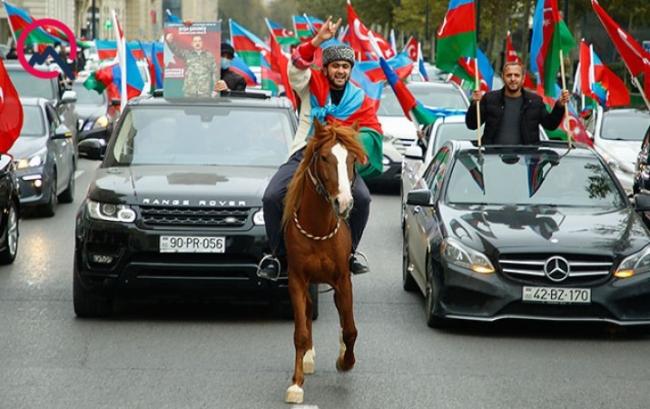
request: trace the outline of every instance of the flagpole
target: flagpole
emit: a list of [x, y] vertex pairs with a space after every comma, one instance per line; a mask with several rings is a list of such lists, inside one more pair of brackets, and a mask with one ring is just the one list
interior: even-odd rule
[[[565, 128], [567, 132], [567, 140], [570, 148], [572, 144], [572, 136], [570, 127], [568, 123], [568, 114], [569, 116], [568, 107], [568, 103], [564, 103], [564, 108], [565, 112], [564, 116]], [[563, 50], [561, 49], [559, 50], [560, 58], [560, 64], [562, 83], [562, 91], [566, 90], [566, 81], [565, 74], [564, 59]]]
[[[482, 146], [481, 125], [480, 104], [480, 100], [476, 103], [477, 109], [476, 107], [477, 123], [477, 138], [478, 144], [479, 150]], [[478, 59], [476, 56], [474, 60], [475, 66], [475, 91], [480, 91], [479, 71], [478, 64]]]
[[[632, 81], [639, 91], [649, 111], [650, 109], [650, 102], [644, 92], [644, 90], [640, 83], [639, 84], [638, 78], [632, 75], [631, 74], [632, 80]], [[645, 74], [648, 75], [650, 74]]]

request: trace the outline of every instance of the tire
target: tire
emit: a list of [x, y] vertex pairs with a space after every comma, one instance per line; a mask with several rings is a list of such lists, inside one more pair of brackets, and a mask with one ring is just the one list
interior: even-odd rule
[[443, 318], [438, 316], [435, 312], [439, 307], [439, 300], [433, 287], [434, 279], [433, 272], [430, 261], [427, 264], [427, 280], [425, 296], [425, 308], [427, 325], [432, 328], [440, 329], [446, 327], [446, 320]]
[[[312, 321], [317, 320], [319, 315], [319, 299], [318, 284], [310, 284], [309, 289], [309, 295], [312, 301]], [[283, 300], [277, 302], [277, 306], [279, 311], [279, 315], [284, 319], [291, 320], [294, 318], [292, 305], [290, 300]]]
[[53, 217], [56, 213], [56, 208], [58, 201], [58, 197], [56, 193], [57, 179], [55, 174], [52, 180], [50, 187], [50, 191], [49, 193], [50, 197], [47, 203], [41, 206], [40, 211], [40, 215], [46, 217]]
[[5, 238], [5, 248], [0, 253], [0, 264], [5, 265], [13, 263], [16, 257], [18, 249], [19, 225], [19, 220], [17, 207], [16, 203], [12, 201], [9, 208], [9, 212], [7, 218], [6, 228], [3, 234]]
[[62, 203], [71, 203], [74, 201], [75, 185], [75, 173], [76, 167], [73, 163], [73, 168], [70, 177], [66, 190], [59, 195], [58, 200]]
[[403, 245], [402, 256], [403, 260], [402, 265], [402, 285], [404, 290], [408, 292], [416, 292], [419, 288], [415, 280], [412, 275], [408, 270], [410, 263], [408, 243], [408, 239], [406, 231], [404, 231], [403, 238]]
[[113, 303], [111, 298], [97, 295], [84, 288], [79, 279], [75, 259], [75, 267], [73, 275], [73, 301], [74, 311], [77, 317], [82, 318], [99, 318], [111, 315], [113, 308]]

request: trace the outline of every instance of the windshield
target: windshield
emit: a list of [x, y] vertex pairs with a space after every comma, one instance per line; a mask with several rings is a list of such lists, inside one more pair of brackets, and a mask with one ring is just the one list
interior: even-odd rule
[[113, 153], [117, 165], [217, 165], [278, 166], [286, 160], [293, 135], [293, 130], [287, 110], [254, 108], [238, 108], [207, 106], [192, 106], [176, 107], [141, 107], [130, 110], [124, 119], [114, 144]]
[[38, 78], [25, 71], [12, 69], [13, 70], [8, 70], [10, 77], [19, 95], [25, 97], [39, 97], [51, 100], [55, 99], [54, 90], [51, 80]]
[[650, 124], [650, 116], [647, 112], [637, 111], [631, 111], [628, 113], [604, 114], [601, 135], [602, 139], [615, 140], [638, 141], [642, 141]]
[[464, 123], [442, 123], [438, 128], [433, 142], [434, 144], [432, 152], [436, 153], [442, 145], [451, 140], [473, 140], [477, 139], [477, 134], [476, 130], [469, 130]]
[[44, 121], [43, 112], [40, 107], [31, 105], [23, 105], [23, 126], [21, 130], [20, 136], [25, 136], [29, 137], [38, 136], [40, 137], [45, 135]]
[[73, 90], [76, 92], [77, 98], [77, 104], [102, 106], [102, 105], [106, 104], [106, 93], [99, 94], [94, 90], [89, 90], [79, 83], [75, 83], [73, 86]]
[[[428, 87], [409, 87], [416, 99], [424, 105], [428, 107], [455, 109], [459, 109], [466, 110], [468, 107], [463, 97], [459, 91], [454, 88]], [[403, 111], [394, 93], [390, 87], [386, 87], [382, 95], [379, 108], [377, 114], [379, 116], [404, 116]]]
[[567, 157], [561, 158], [557, 152], [549, 150], [543, 150], [530, 153], [509, 154], [486, 153], [482, 154], [482, 166], [477, 152], [460, 152], [456, 161], [448, 185], [446, 202], [454, 204], [518, 205], [541, 205], [610, 208], [621, 208], [625, 202], [608, 173], [598, 159], [590, 157]]

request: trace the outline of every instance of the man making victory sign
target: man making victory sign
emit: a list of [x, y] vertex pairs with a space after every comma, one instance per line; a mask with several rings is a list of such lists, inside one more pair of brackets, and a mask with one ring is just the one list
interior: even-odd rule
[[[301, 100], [299, 124], [292, 146], [291, 155], [286, 163], [281, 166], [270, 182], [264, 194], [263, 205], [265, 224], [272, 254], [261, 261], [258, 270], [258, 276], [273, 279], [277, 278], [283, 267], [281, 261], [285, 255], [281, 222], [283, 210], [283, 202], [288, 186], [302, 159], [307, 140], [312, 136], [314, 118], [321, 122], [335, 123], [351, 126], [358, 124], [360, 128], [359, 138], [365, 149], [368, 156], [368, 165], [358, 171], [362, 175], [368, 175], [381, 170], [382, 146], [382, 133], [374, 105], [361, 89], [349, 82], [352, 69], [355, 62], [353, 50], [347, 46], [339, 44], [322, 49], [322, 70], [312, 68], [315, 52], [325, 42], [333, 38], [341, 23], [341, 18], [334, 24], [330, 16], [313, 39], [300, 45], [294, 52], [288, 69], [291, 86]], [[356, 250], [367, 222], [369, 213], [370, 194], [361, 177], [356, 177], [352, 189], [354, 204], [349, 220], [353, 252], [350, 261], [351, 273], [356, 274], [368, 272], [368, 267], [364, 259]]]

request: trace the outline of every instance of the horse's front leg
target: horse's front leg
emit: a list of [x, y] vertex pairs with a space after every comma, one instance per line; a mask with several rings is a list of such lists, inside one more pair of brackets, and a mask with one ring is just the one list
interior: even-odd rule
[[[310, 296], [308, 291], [306, 299], [306, 312], [305, 312], [308, 335], [308, 340], [305, 354], [303, 358], [303, 370], [304, 374], [313, 374], [315, 370], [315, 350], [313, 345], [312, 328], [313, 301]], [[309, 290], [309, 283], [308, 288]]]
[[302, 387], [304, 382], [303, 362], [303, 358], [307, 349], [309, 337], [306, 319], [306, 306], [308, 294], [307, 289], [308, 284], [302, 279], [289, 267], [288, 278], [288, 288], [294, 315], [294, 344], [296, 353], [295, 357], [293, 381], [292, 385], [286, 390], [285, 401], [288, 403], [302, 403], [304, 398], [304, 392]]
[[354, 320], [353, 313], [352, 286], [350, 275], [349, 273], [344, 275], [336, 289], [334, 297], [336, 306], [338, 310], [339, 314], [342, 331], [339, 356], [336, 362], [336, 368], [340, 371], [348, 371], [352, 369], [355, 363], [354, 346], [357, 335], [357, 331]]

